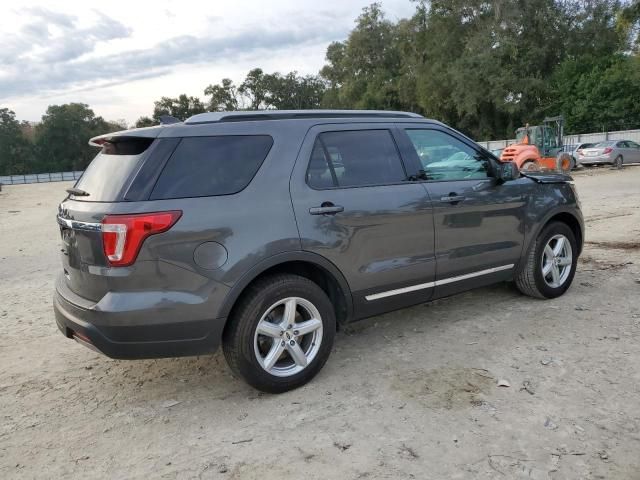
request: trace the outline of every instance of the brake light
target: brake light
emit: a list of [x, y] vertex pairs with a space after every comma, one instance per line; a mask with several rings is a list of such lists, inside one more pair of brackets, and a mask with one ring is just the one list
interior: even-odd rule
[[583, 149], [577, 149], [577, 153], [578, 155], [582, 155], [583, 153]]
[[603, 154], [608, 154], [612, 152], [614, 150], [610, 147], [606, 147], [603, 151]]
[[111, 266], [128, 266], [134, 262], [145, 239], [152, 235], [164, 232], [170, 229], [182, 215], [182, 211], [159, 212], [138, 214], [106, 215], [102, 222], [102, 231], [103, 249], [105, 254]]

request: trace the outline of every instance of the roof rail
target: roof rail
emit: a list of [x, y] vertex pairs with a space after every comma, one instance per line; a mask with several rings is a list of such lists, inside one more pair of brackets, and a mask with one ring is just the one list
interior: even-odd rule
[[212, 112], [204, 113], [195, 115], [187, 119], [184, 123], [189, 125], [222, 122], [231, 122], [265, 120], [299, 119], [308, 118], [423, 118], [421, 115], [409, 112], [393, 111], [371, 110], [262, 110], [258, 111], [246, 111]]

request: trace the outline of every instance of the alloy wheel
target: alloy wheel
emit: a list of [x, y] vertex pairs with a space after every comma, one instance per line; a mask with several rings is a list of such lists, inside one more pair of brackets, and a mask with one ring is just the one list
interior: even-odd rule
[[572, 264], [572, 248], [568, 238], [561, 234], [558, 234], [551, 237], [544, 248], [542, 258], [542, 273], [545, 283], [552, 288], [559, 288], [565, 283], [571, 272]]
[[296, 297], [289, 297], [280, 300], [268, 308], [258, 323], [254, 337], [254, 351], [258, 362], [265, 371], [272, 375], [280, 377], [286, 377], [294, 375], [302, 371], [311, 363], [318, 353], [322, 341], [323, 331], [322, 319], [318, 310], [313, 304], [304, 298]]

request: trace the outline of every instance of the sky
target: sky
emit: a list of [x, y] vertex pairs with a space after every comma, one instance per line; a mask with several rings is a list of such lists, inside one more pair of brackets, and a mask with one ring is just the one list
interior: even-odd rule
[[[19, 120], [39, 121], [48, 105], [75, 102], [86, 103], [99, 115], [108, 120], [124, 120], [129, 124], [153, 111], [153, 102], [163, 96], [176, 96], [183, 93], [204, 98], [204, 88], [227, 77], [239, 84], [251, 68], [259, 67], [268, 72], [297, 71], [301, 74], [316, 74], [323, 65], [326, 49], [330, 42], [345, 40], [362, 8], [374, 0], [244, 0], [174, 1], [74, 0], [60, 1], [0, 2], [0, 28], [4, 40], [0, 52], [0, 106], [13, 110]], [[382, 0], [382, 7], [390, 20], [409, 17], [416, 7], [410, 0]]]

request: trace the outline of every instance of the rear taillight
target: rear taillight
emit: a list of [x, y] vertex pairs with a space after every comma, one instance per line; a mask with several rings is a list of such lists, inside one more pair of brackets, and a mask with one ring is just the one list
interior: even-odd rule
[[102, 222], [102, 231], [103, 249], [105, 254], [111, 266], [128, 266], [134, 262], [145, 239], [149, 236], [167, 231], [175, 224], [182, 214], [182, 211], [167, 211], [141, 214], [107, 215]]
[[606, 147], [603, 151], [603, 154], [608, 154], [612, 152], [614, 150], [610, 147]]
[[579, 149], [576, 151], [578, 155], [582, 155], [583, 154], [583, 150], [581, 149]]

